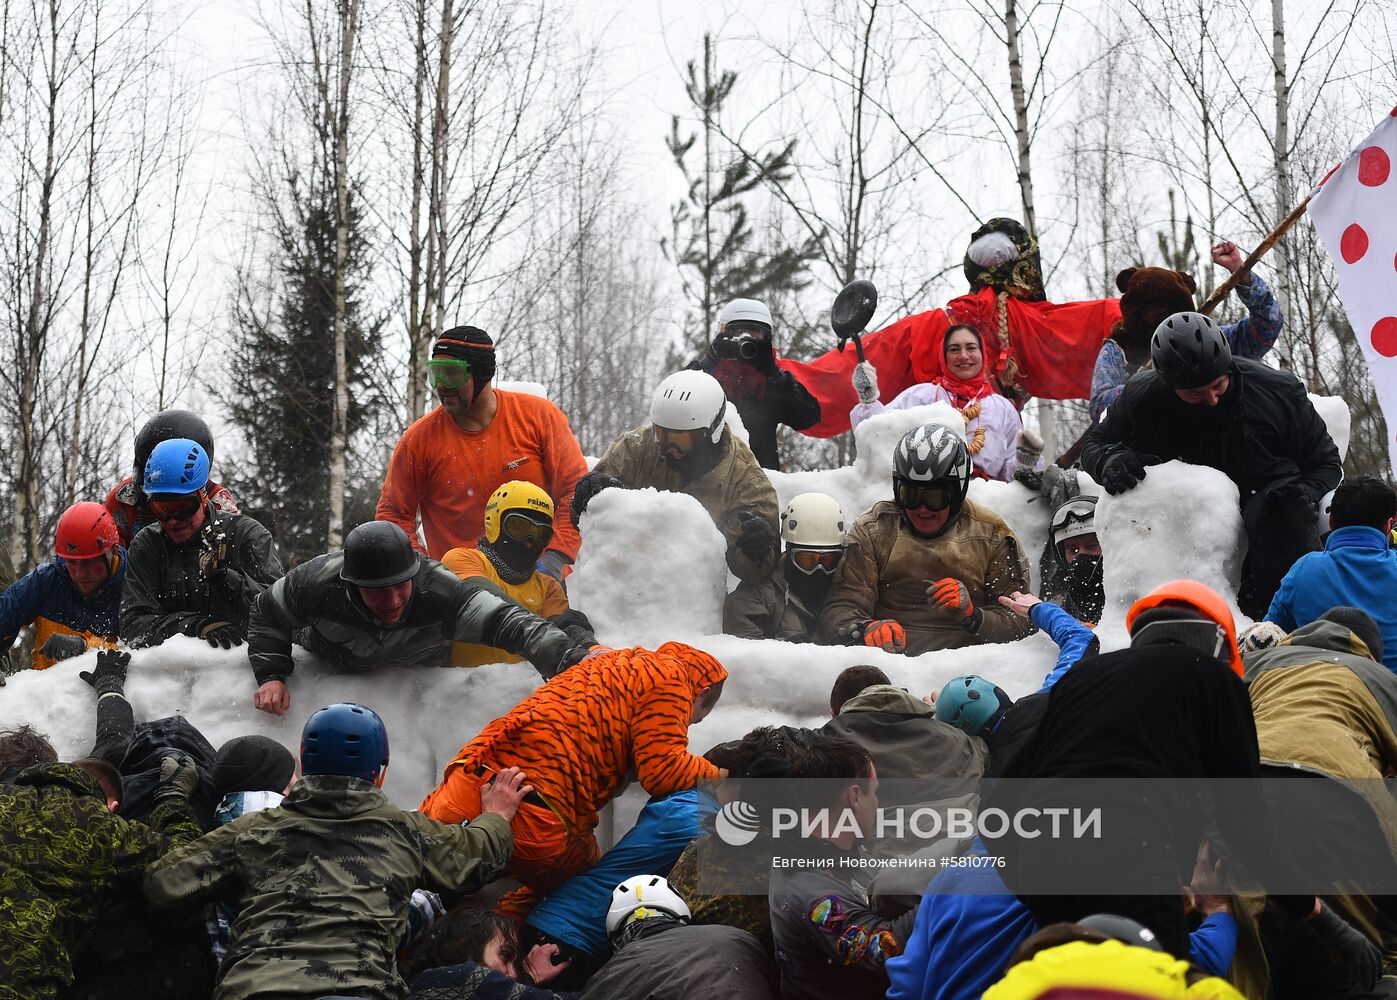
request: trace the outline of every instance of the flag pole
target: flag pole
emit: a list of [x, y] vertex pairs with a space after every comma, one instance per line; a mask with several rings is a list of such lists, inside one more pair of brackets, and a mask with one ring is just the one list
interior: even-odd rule
[[1198, 309], [1200, 313], [1209, 314], [1232, 290], [1238, 282], [1240, 275], [1248, 274], [1252, 268], [1298, 220], [1304, 214], [1311, 197], [1307, 195], [1256, 247], [1243, 262], [1222, 284], [1218, 286]]
[[[1300, 218], [1306, 211], [1310, 198], [1308, 194], [1255, 248], [1238, 268], [1220, 285], [1210, 295], [1199, 307], [1199, 313], [1209, 314], [1221, 303], [1237, 284], [1240, 276], [1249, 273], [1251, 269]], [[1078, 460], [1090, 426], [1073, 445], [1057, 459], [1055, 464], [1063, 468], [1070, 468]]]

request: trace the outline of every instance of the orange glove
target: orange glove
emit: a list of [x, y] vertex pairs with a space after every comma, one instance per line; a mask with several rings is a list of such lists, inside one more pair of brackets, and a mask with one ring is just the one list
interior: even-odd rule
[[941, 608], [956, 615], [957, 623], [966, 630], [972, 633], [978, 632], [983, 619], [983, 613], [975, 607], [968, 591], [964, 584], [954, 578], [947, 577], [934, 582], [927, 590], [930, 605]]
[[904, 628], [895, 620], [879, 620], [868, 623], [864, 630], [863, 641], [864, 645], [895, 653], [902, 653], [906, 648], [906, 640]]

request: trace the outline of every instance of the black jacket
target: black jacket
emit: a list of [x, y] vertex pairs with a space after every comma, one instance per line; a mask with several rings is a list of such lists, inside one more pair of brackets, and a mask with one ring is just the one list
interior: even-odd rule
[[1243, 503], [1253, 495], [1297, 480], [1314, 500], [1338, 485], [1343, 472], [1338, 450], [1296, 376], [1244, 359], [1234, 359], [1230, 392], [1217, 407], [1186, 404], [1151, 369], [1133, 375], [1100, 423], [1089, 430], [1082, 452], [1082, 466], [1099, 483], [1106, 460], [1126, 447], [1167, 461], [1175, 459], [1220, 470], [1237, 484]]
[[[778, 424], [785, 424], [796, 430], [802, 430], [819, 422], [821, 415], [820, 403], [790, 372], [779, 368], [766, 377], [763, 395], [731, 400], [749, 435], [749, 446], [762, 468], [780, 470], [780, 459], [777, 447], [776, 430]], [[688, 365], [688, 370], [700, 370], [711, 374], [719, 361], [709, 353]]]
[[323, 555], [297, 566], [264, 592], [254, 608], [249, 629], [249, 658], [259, 684], [288, 677], [293, 672], [292, 641], [296, 641], [342, 672], [364, 672], [388, 665], [448, 666], [452, 641], [490, 645], [527, 658], [547, 680], [586, 654], [567, 634], [509, 600], [496, 586], [480, 578], [461, 579], [440, 564], [421, 555], [410, 601], [401, 622], [387, 627], [372, 615], [353, 588], [341, 580], [342, 552]]
[[[170, 541], [157, 523], [144, 527], [132, 540], [122, 595], [119, 626], [119, 635], [130, 647], [154, 646], [177, 634], [196, 636], [202, 626], [219, 621], [228, 622], [241, 631], [246, 629], [253, 602], [283, 571], [271, 534], [259, 522], [245, 515], [225, 512], [209, 502], [206, 523], [191, 540], [178, 546]], [[224, 572], [212, 583], [199, 571], [200, 554], [219, 546], [225, 547]]]

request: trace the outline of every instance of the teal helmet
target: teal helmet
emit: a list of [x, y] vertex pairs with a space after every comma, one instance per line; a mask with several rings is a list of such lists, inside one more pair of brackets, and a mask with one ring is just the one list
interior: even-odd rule
[[1003, 690], [986, 679], [977, 675], [966, 675], [954, 678], [945, 685], [936, 699], [935, 718], [974, 736], [983, 737], [993, 730], [1013, 702]]

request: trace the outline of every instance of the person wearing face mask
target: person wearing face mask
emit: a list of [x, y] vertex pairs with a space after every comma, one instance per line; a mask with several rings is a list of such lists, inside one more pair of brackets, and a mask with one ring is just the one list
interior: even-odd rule
[[210, 461], [204, 447], [192, 439], [173, 438], [157, 444], [145, 466], [143, 487], [154, 523], [139, 530], [129, 548], [130, 561], [122, 593], [119, 635], [132, 648], [159, 645], [176, 634], [203, 638], [212, 646], [228, 649], [246, 642], [250, 611], [258, 596], [283, 573], [270, 532], [252, 517], [223, 509], [210, 498]]
[[1103, 554], [1096, 531], [1095, 516], [1097, 496], [1079, 495], [1064, 502], [1055, 509], [1051, 517], [1049, 547], [1043, 562], [1044, 598], [1060, 607], [1081, 622], [1098, 623], [1104, 609]]
[[762, 582], [770, 578], [778, 560], [778, 499], [774, 488], [750, 449], [725, 424], [727, 402], [719, 381], [705, 372], [684, 370], [667, 376], [652, 397], [651, 423], [634, 429], [614, 441], [590, 473], [578, 481], [570, 510], [576, 524], [593, 497], [606, 488], [654, 489], [690, 495], [703, 506], [727, 541], [726, 565], [740, 581]]
[[929, 424], [914, 428], [900, 440], [894, 451], [893, 500], [879, 501], [853, 524], [844, 556], [826, 602], [822, 633], [827, 641], [870, 646], [915, 655], [931, 650], [1016, 640], [1032, 632], [1033, 625], [999, 603], [996, 598], [1027, 590], [1028, 568], [1018, 541], [1001, 517], [966, 500], [971, 474], [970, 456], [964, 440], [944, 426]]
[[1019, 412], [1012, 402], [996, 390], [986, 365], [980, 331], [966, 323], [948, 326], [943, 339], [943, 373], [932, 381], [911, 386], [885, 405], [879, 401], [877, 380], [872, 365], [864, 361], [856, 367], [853, 379], [860, 401], [849, 414], [853, 428], [868, 417], [891, 410], [905, 409], [937, 402], [950, 403], [965, 419], [965, 437], [975, 472], [985, 478], [1009, 481], [1020, 468], [1032, 469], [1038, 464], [1043, 447], [1041, 439], [1032, 432], [1025, 433]]
[[728, 598], [724, 616], [730, 634], [753, 639], [772, 638], [793, 642], [816, 642], [827, 595], [843, 555], [846, 521], [842, 508], [833, 498], [821, 493], [805, 493], [794, 497], [781, 514], [781, 537], [786, 549], [771, 579], [759, 584], [741, 583]]
[[[560, 583], [537, 567], [538, 558], [554, 536], [554, 502], [543, 490], [530, 482], [516, 481], [505, 484], [493, 493], [485, 507], [485, 533], [475, 548], [454, 548], [443, 558], [443, 565], [462, 579], [485, 579], [501, 589], [511, 600], [535, 614], [549, 620], [587, 647], [596, 643], [590, 624], [583, 613], [570, 610], [566, 593]], [[473, 643], [453, 643], [452, 666], [479, 666], [484, 664], [522, 662], [522, 656], [495, 647]]]

